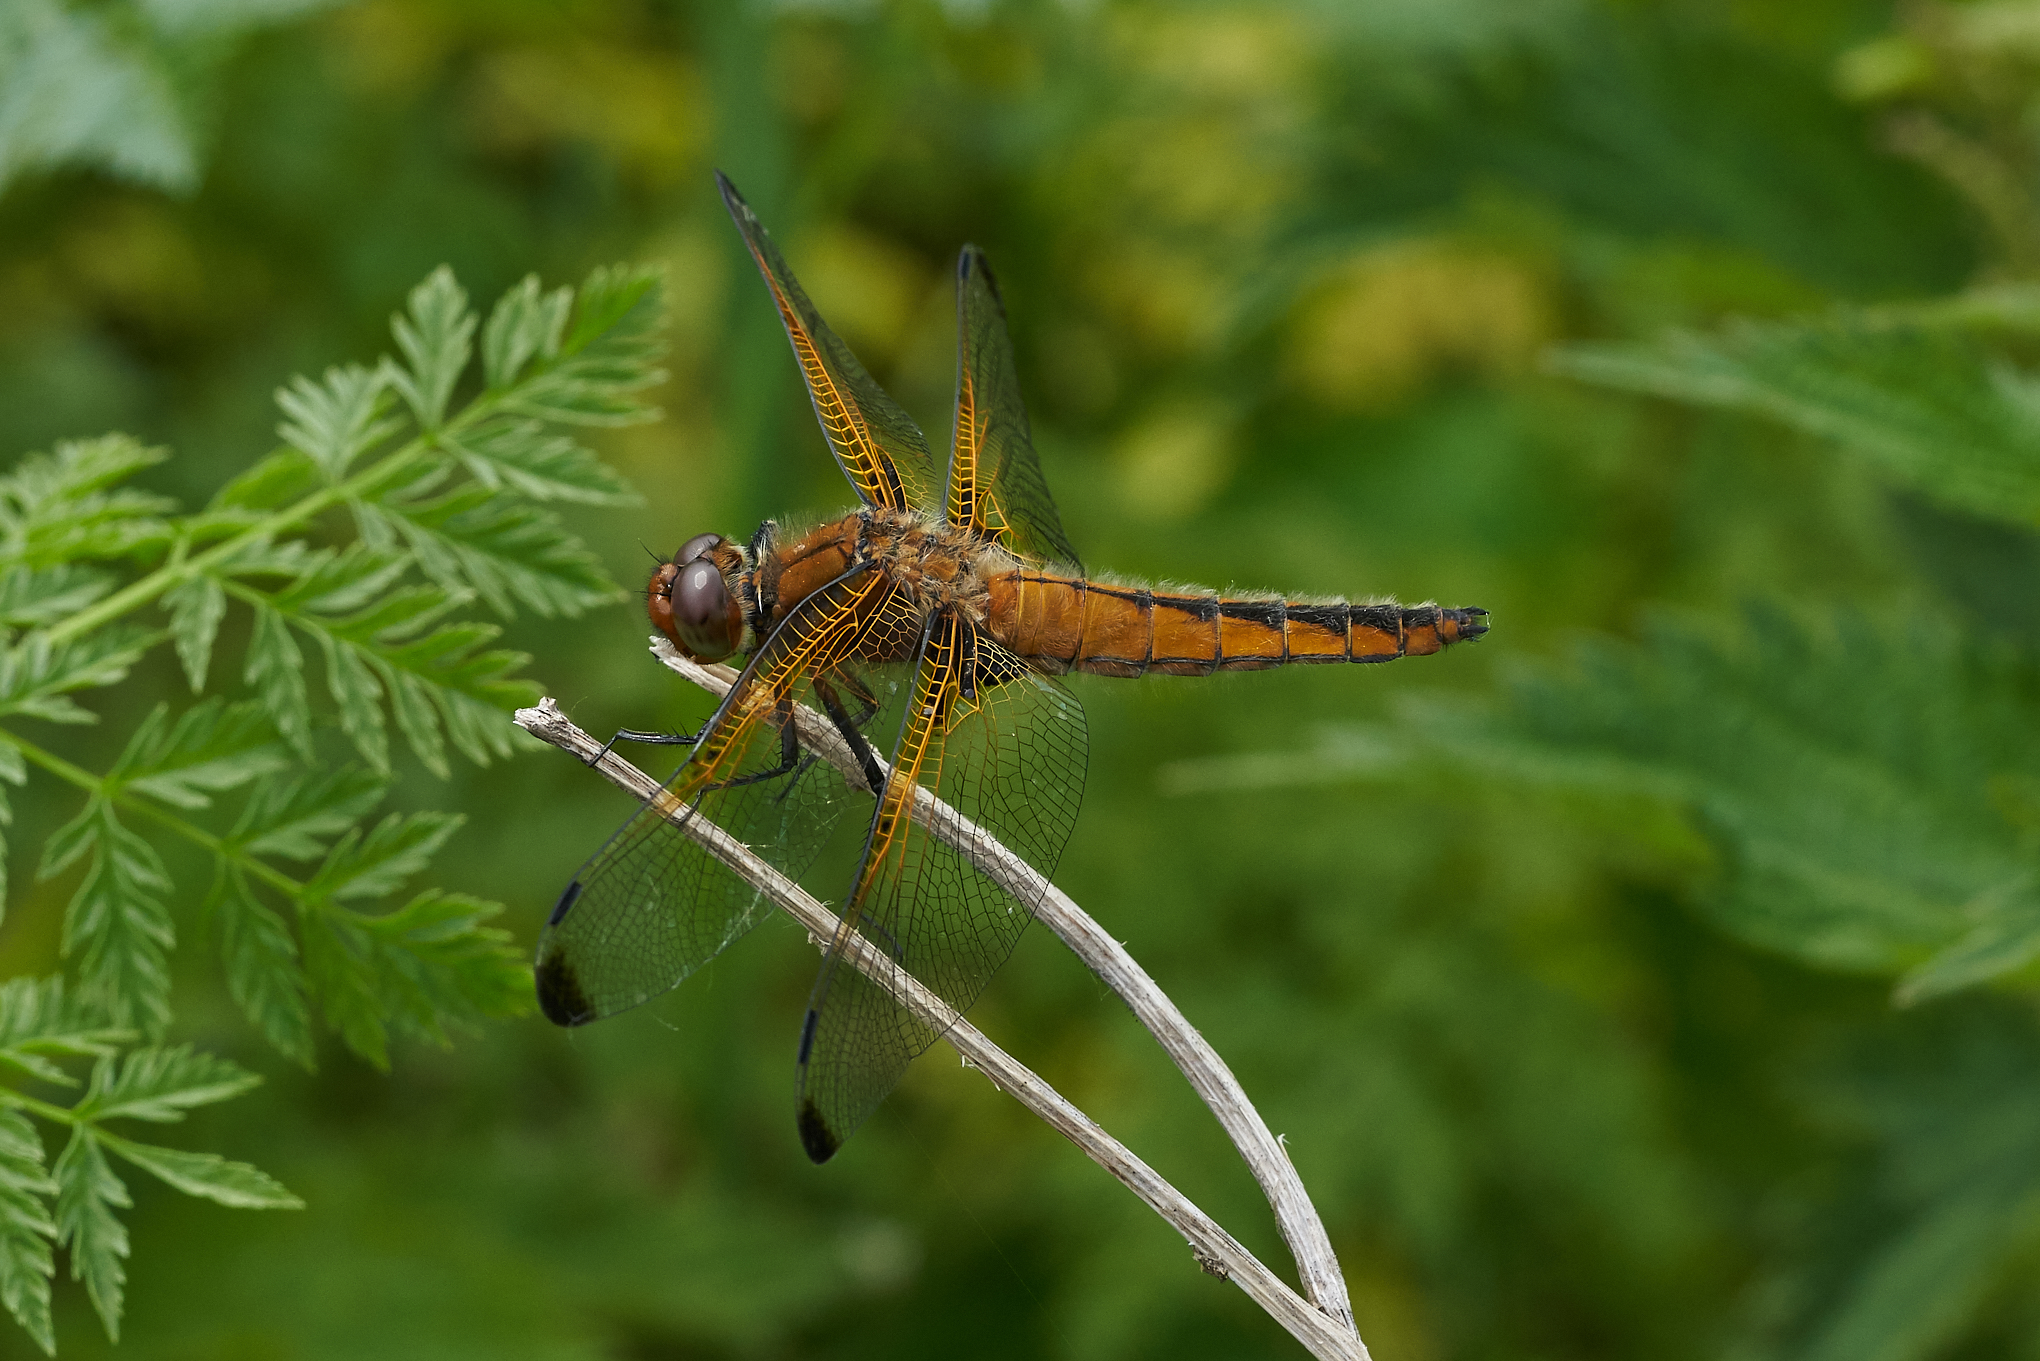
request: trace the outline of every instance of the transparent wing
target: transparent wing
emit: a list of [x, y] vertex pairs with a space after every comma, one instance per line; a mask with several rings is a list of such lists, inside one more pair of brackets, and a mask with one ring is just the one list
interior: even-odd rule
[[878, 386], [847, 346], [827, 326], [783, 260], [771, 238], [731, 183], [718, 172], [717, 181], [730, 213], [770, 289], [801, 368], [819, 421], [838, 461], [865, 504], [886, 509], [932, 508], [937, 487], [932, 458], [923, 434], [901, 408]]
[[[969, 857], [909, 818], [915, 788], [925, 785], [973, 826], [955, 825], [964, 845], [995, 839], [1046, 877], [1052, 873], [1076, 820], [1088, 758], [1083, 709], [1072, 694], [951, 614], [933, 622], [911, 685], [911, 699], [845, 918], [901, 971], [913, 975], [959, 1010], [967, 1010], [1011, 952], [1038, 902], [1015, 900], [977, 870]], [[911, 1060], [940, 1037], [899, 1005], [895, 982], [875, 982], [844, 962], [840, 940], [823, 965], [803, 1028], [798, 1073], [798, 1119], [805, 1150], [818, 1163], [831, 1156], [892, 1089]]]
[[951, 523], [988, 535], [1021, 556], [1064, 563], [1081, 572], [1078, 556], [1066, 537], [1034, 449], [1018, 385], [1003, 305], [995, 280], [981, 252], [966, 245], [958, 261], [959, 362], [954, 437], [947, 487], [947, 510]]
[[826, 686], [862, 637], [898, 613], [890, 587], [870, 572], [834, 583], [805, 600], [754, 656], [677, 773], [593, 855], [567, 886], [541, 935], [535, 968], [539, 999], [547, 1017], [562, 1025], [580, 1025], [638, 1005], [664, 993], [756, 924], [767, 908], [757, 892], [704, 851], [672, 820], [674, 816], [707, 818], [746, 843], [789, 877], [799, 878], [827, 838], [851, 793], [835, 767], [797, 748], [793, 705], [814, 698], [818, 678]]

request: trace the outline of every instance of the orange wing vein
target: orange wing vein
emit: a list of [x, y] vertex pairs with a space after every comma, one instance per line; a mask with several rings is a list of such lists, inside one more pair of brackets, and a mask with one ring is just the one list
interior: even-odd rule
[[889, 509], [933, 508], [930, 503], [935, 487], [932, 459], [924, 436], [911, 419], [877, 384], [846, 345], [830, 330], [787, 266], [768, 233], [728, 179], [718, 172], [717, 181], [728, 209], [772, 295], [802, 371], [817, 417], [840, 465], [865, 505]]
[[1066, 537], [1035, 452], [1019, 388], [1003, 305], [995, 280], [981, 251], [967, 245], [959, 256], [957, 277], [959, 349], [956, 411], [946, 499], [949, 522], [994, 539], [1021, 556], [1064, 563], [1081, 572], [1081, 563]]
[[562, 895], [540, 939], [536, 969], [540, 1000], [548, 1017], [563, 1025], [578, 1025], [637, 1006], [669, 990], [753, 926], [765, 909], [756, 891], [703, 851], [671, 820], [674, 814], [707, 818], [748, 844], [788, 876], [798, 878], [827, 839], [850, 792], [841, 775], [826, 761], [799, 760], [783, 771], [796, 702], [853, 654], [862, 635], [887, 615], [891, 588], [877, 573], [866, 572], [819, 590], [790, 615], [754, 656], [705, 727], [688, 760], [583, 866]]
[[[900, 973], [913, 975], [960, 1011], [968, 1008], [1010, 954], [1037, 904], [1011, 897], [971, 864], [970, 842], [994, 838], [1046, 876], [1051, 875], [1076, 819], [1085, 772], [1087, 741], [1083, 712], [1075, 697], [955, 616], [945, 612], [932, 621], [918, 659], [888, 778], [844, 915], [845, 931], [854, 930], [880, 949]], [[843, 963], [844, 939], [838, 938], [822, 968], [803, 1027], [798, 1074], [800, 1134], [808, 1154], [825, 1161], [879, 1104], [915, 1057], [940, 1037], [899, 1004], [897, 977], [875, 980]], [[910, 819], [916, 788], [927, 787], [970, 823], [962, 849]]]

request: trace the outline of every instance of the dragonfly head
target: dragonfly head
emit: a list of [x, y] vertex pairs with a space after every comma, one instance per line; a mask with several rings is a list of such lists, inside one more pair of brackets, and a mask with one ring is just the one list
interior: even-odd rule
[[659, 564], [648, 586], [648, 613], [655, 626], [694, 659], [706, 662], [720, 661], [736, 651], [743, 635], [743, 617], [731, 575], [743, 568], [742, 552], [720, 536], [709, 532], [690, 539], [669, 561]]

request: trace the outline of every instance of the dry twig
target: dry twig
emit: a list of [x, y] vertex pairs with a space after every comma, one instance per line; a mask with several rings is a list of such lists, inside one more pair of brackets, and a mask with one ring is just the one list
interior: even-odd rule
[[[1062, 891], [925, 788], [919, 788], [912, 816], [1021, 903], [1036, 903], [1035, 914], [1135, 1013], [1218, 1119], [1268, 1199], [1308, 1297], [1320, 1309], [1351, 1328], [1354, 1324], [1347, 1289], [1325, 1228], [1286, 1153], [1223, 1060], [1123, 946]], [[817, 752], [836, 766], [853, 788], [864, 785], [859, 763], [832, 723], [804, 705], [795, 714], [803, 749]], [[737, 673], [727, 665], [705, 666], [684, 656], [664, 636], [652, 636], [652, 654], [679, 675], [720, 698], [733, 684]]]
[[[926, 789], [919, 789], [913, 816], [939, 838], [969, 855], [980, 870], [1022, 901], [1037, 901], [1037, 915], [1126, 1001], [1214, 1110], [1268, 1196], [1313, 1302], [1303, 1300], [1200, 1209], [1034, 1073], [988, 1040], [937, 995], [909, 976], [902, 985], [889, 959], [855, 932], [848, 937], [847, 962], [890, 987], [905, 986], [900, 1000], [971, 1064], [1079, 1147], [1182, 1233], [1205, 1270], [1231, 1279], [1318, 1357], [1365, 1361], [1369, 1356], [1352, 1323], [1346, 1290], [1323, 1227], [1293, 1167], [1227, 1067], [1136, 962], [1072, 901]], [[839, 918], [716, 825], [676, 807], [672, 819], [687, 835], [803, 925], [818, 943], [835, 939]], [[534, 735], [593, 764], [611, 781], [640, 799], [650, 799], [662, 785], [565, 718], [550, 698], [515, 715], [515, 721]], [[864, 784], [856, 759], [828, 720], [802, 707], [796, 716], [803, 745], [839, 767], [853, 787]], [[733, 671], [694, 664], [658, 638], [653, 649], [667, 666], [719, 696], [731, 687]]]

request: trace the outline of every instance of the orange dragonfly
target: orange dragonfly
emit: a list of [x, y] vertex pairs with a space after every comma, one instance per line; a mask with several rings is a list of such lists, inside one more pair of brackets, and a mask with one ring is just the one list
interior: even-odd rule
[[1199, 675], [1303, 663], [1385, 662], [1484, 634], [1486, 611], [1149, 588], [1087, 578], [1063, 530], [1032, 447], [999, 292], [981, 252], [965, 246], [958, 261], [959, 366], [952, 449], [945, 474], [937, 470], [924, 436], [824, 323], [748, 206], [720, 174], [721, 193], [777, 305], [825, 435], [862, 505], [840, 519], [794, 534], [767, 520], [747, 542], [698, 534], [651, 576], [649, 617], [681, 650], [704, 663], [743, 656], [740, 678], [696, 734], [619, 733], [622, 739], [690, 744], [690, 759], [585, 864], [562, 893], [539, 942], [535, 983], [545, 1015], [565, 1027], [601, 1019], [662, 995], [752, 927], [769, 910], [759, 894], [684, 835], [663, 810], [678, 806], [720, 825], [793, 879], [805, 873], [853, 795], [837, 767], [801, 750], [795, 705], [818, 706], [858, 758], [874, 798], [857, 870], [801, 1025], [797, 1060], [797, 1131], [813, 1161], [826, 1162], [939, 1036], [842, 957], [852, 930], [963, 1012], [1010, 954], [1037, 904], [1014, 900], [911, 818], [915, 787], [923, 785], [1041, 873], [1051, 876], [1077, 817], [1088, 759], [1083, 706], [1055, 677], [1072, 670], [1110, 676]]

